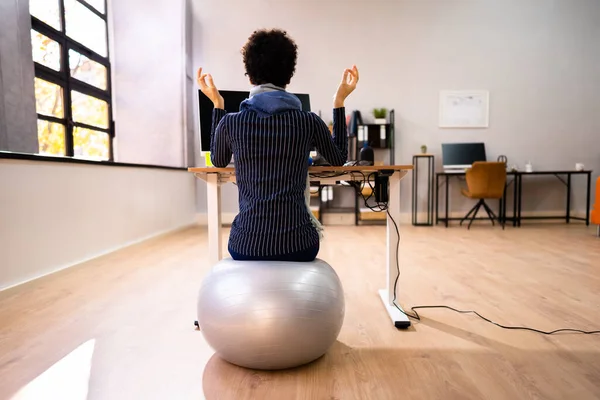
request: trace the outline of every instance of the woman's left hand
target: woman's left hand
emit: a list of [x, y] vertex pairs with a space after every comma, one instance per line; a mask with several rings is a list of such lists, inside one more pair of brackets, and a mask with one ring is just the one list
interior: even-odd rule
[[214, 83], [212, 76], [210, 74], [202, 73], [202, 68], [199, 68], [197, 74], [197, 81], [201, 91], [212, 101], [215, 108], [220, 109], [224, 109], [224, 99], [220, 94]]
[[359, 73], [355, 64], [351, 69], [346, 69], [343, 74], [342, 79], [335, 94], [334, 99], [334, 108], [343, 107], [345, 99], [356, 89], [357, 84], [359, 80]]

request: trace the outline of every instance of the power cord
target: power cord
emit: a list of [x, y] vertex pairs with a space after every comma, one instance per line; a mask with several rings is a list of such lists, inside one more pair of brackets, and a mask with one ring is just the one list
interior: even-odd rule
[[401, 312], [408, 317], [420, 321], [421, 317], [416, 309], [446, 309], [463, 314], [474, 314], [483, 320], [500, 328], [510, 330], [524, 330], [546, 335], [552, 335], [557, 333], [566, 332], [579, 333], [588, 335], [591, 334], [600, 334], [600, 330], [588, 331], [577, 329], [567, 328], [563, 328], [550, 331], [543, 331], [538, 329], [520, 326], [510, 326], [497, 323], [473, 310], [461, 310], [445, 305], [422, 305], [410, 307], [413, 314], [405, 312], [402, 308], [397, 305], [397, 285], [401, 273], [399, 263], [399, 257], [400, 235], [398, 225], [392, 216], [389, 211], [388, 203], [377, 203], [377, 208], [369, 206], [368, 201], [373, 195], [374, 189], [370, 182], [371, 174], [366, 178], [363, 173], [363, 179], [362, 185], [368, 183], [371, 189], [371, 194], [366, 198], [359, 188], [357, 191], [363, 199], [366, 207], [376, 212], [386, 211], [387, 215], [392, 221], [398, 237], [396, 249], [396, 255], [397, 275], [394, 281], [393, 290], [394, 294], [393, 299], [393, 305]]

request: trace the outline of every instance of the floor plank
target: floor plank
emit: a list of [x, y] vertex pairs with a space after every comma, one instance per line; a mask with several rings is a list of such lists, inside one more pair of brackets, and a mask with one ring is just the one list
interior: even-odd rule
[[[374, 226], [355, 227], [328, 227], [320, 255], [338, 271], [346, 293], [346, 320], [337, 342], [324, 357], [305, 367], [281, 372], [257, 372], [234, 367], [215, 356], [194, 326], [196, 294], [204, 273], [208, 270], [206, 233], [204, 228], [192, 228], [134, 246], [0, 293], [0, 399], [273, 399], [600, 399], [600, 336], [563, 334], [550, 337], [528, 332], [501, 330], [474, 317], [443, 310], [421, 310], [422, 320], [407, 331], [394, 330], [376, 294], [384, 282], [385, 227]], [[477, 311], [499, 323], [531, 326], [546, 330], [567, 327], [600, 329], [600, 242], [590, 227], [542, 224], [503, 230], [478, 224], [469, 231], [462, 228], [402, 228], [399, 302], [406, 306], [440, 304]]]

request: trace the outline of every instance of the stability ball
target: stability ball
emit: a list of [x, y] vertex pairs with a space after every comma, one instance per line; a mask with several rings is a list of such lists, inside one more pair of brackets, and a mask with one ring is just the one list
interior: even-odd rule
[[231, 259], [224, 259], [215, 265], [203, 281], [198, 300], [198, 324], [207, 342], [221, 358], [235, 365], [253, 369], [272, 370], [296, 367], [310, 362], [322, 356], [336, 340], [343, 322], [345, 310], [343, 289], [339, 278], [330, 265], [318, 259], [313, 262], [249, 261], [235, 261]]

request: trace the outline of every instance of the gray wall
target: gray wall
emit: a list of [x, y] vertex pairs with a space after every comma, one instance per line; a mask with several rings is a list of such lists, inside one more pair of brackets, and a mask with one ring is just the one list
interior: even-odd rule
[[[282, 2], [263, 0], [237, 4], [234, 9], [217, 0], [194, 0], [194, 62], [210, 71], [221, 88], [242, 90], [248, 87], [239, 50], [251, 32], [259, 27], [283, 27], [299, 44], [299, 64], [290, 89], [310, 93], [313, 110], [322, 110], [325, 120], [331, 117], [331, 98], [343, 68], [356, 63], [361, 71], [360, 87], [347, 103], [347, 110], [360, 109], [366, 117], [374, 107], [395, 108], [397, 117], [396, 163], [409, 163], [423, 143], [437, 156], [436, 162], [440, 168], [441, 142], [484, 141], [491, 160], [501, 154], [506, 155], [510, 164], [524, 165], [529, 159], [536, 169], [574, 168], [575, 162], [582, 162], [597, 175], [600, 167], [600, 2], [596, 0], [502, 0], [354, 1], [345, 6], [335, 0], [322, 2], [293, 0]], [[438, 129], [439, 90], [483, 89], [490, 91], [490, 128], [483, 130]], [[563, 209], [565, 196], [562, 184], [553, 178], [524, 182], [525, 211], [559, 211]], [[460, 197], [458, 185], [454, 185], [452, 202], [455, 211], [471, 207], [471, 202]], [[235, 188], [226, 189], [224, 210], [235, 213], [237, 206]], [[574, 208], [582, 212], [585, 206], [581, 182], [575, 185]], [[410, 183], [408, 178], [402, 185], [403, 212], [410, 212]], [[199, 211], [204, 213], [204, 186], [199, 183]]]
[[34, 96], [34, 71], [32, 59], [31, 40], [31, 22], [27, 0], [1, 0], [0, 5], [0, 150], [6, 150], [18, 152], [38, 153], [36, 115]]

